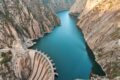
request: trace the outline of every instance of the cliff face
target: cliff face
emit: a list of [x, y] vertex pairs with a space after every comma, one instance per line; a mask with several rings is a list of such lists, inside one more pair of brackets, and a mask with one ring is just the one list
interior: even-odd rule
[[92, 8], [96, 6], [96, 5], [102, 1], [103, 0], [76, 0], [76, 1], [72, 7], [71, 6], [70, 13], [74, 15], [75, 14], [80, 14], [80, 16], [82, 16], [86, 14], [91, 10], [92, 10]]
[[43, 1], [43, 5], [44, 4], [48, 7], [54, 12], [63, 11], [61, 10], [66, 10], [70, 9], [70, 8], [73, 4], [75, 0], [41, 0]]
[[[54, 69], [51, 61], [43, 54], [41, 52], [27, 49], [29, 47], [33, 45], [34, 44], [32, 41], [32, 40], [37, 39], [44, 36], [45, 33], [49, 33], [54, 27], [60, 23], [59, 19], [56, 16], [53, 12], [46, 7], [42, 3], [40, 0], [1, 0], [0, 3], [0, 80], [54, 80], [55, 72], [54, 74]], [[38, 67], [39, 71], [42, 72], [41, 75], [36, 71], [37, 68], [34, 69], [33, 66]], [[39, 67], [37, 66], [42, 65]], [[41, 61], [42, 59], [42, 63]]]
[[[106, 73], [107, 75], [105, 76], [109, 79], [114, 79], [112, 80], [120, 79], [120, 45], [120, 0], [87, 0], [86, 5], [84, 5], [84, 9], [82, 10], [80, 15], [78, 19], [79, 19], [78, 23], [77, 24], [82, 30], [84, 34], [86, 40], [88, 44], [93, 51], [96, 57], [97, 62], [100, 64]], [[74, 4], [74, 5], [79, 6], [78, 4]]]
[[[59, 19], [49, 10], [42, 4], [41, 4], [39, 0], [8, 0], [3, 0], [1, 1], [0, 2], [0, 48], [11, 47], [12, 47], [17, 44], [18, 46], [26, 41], [30, 42], [29, 41], [29, 39], [33, 40], [43, 36], [45, 32], [46, 33], [49, 33], [52, 29], [54, 26], [59, 24]], [[19, 45], [16, 43], [20, 43]]]

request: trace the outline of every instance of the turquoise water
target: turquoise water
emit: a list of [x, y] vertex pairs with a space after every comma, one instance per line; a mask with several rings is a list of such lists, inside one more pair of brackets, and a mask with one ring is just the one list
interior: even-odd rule
[[64, 11], [60, 12], [56, 15], [60, 18], [61, 22], [61, 25], [55, 28], [52, 33], [48, 34], [44, 37], [43, 38], [38, 40], [36, 45], [32, 47], [35, 49], [42, 50], [40, 51], [44, 52], [49, 55], [54, 62], [57, 69], [58, 74], [59, 74], [56, 80], [74, 80], [78, 78], [83, 79], [88, 79], [91, 71], [92, 65], [92, 64], [89, 58], [86, 48], [85, 42], [82, 34], [78, 28], [77, 29], [76, 23], [76, 19], [70, 16], [68, 11]]

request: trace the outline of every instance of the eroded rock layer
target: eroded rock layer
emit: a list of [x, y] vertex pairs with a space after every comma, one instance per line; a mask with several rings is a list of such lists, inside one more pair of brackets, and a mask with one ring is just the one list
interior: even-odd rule
[[[86, 5], [84, 5], [84, 9], [81, 11], [80, 9], [81, 14], [80, 14], [78, 23], [77, 24], [84, 34], [86, 40], [88, 44], [93, 51], [96, 57], [97, 62], [100, 64], [106, 73], [106, 78], [109, 80], [119, 80], [120, 78], [120, 44], [120, 0], [87, 0], [86, 3]], [[83, 4], [79, 5], [78, 4], [74, 4], [74, 6], [80, 6], [79, 9], [82, 5], [83, 7]], [[75, 9], [79, 11], [77, 8], [73, 8]], [[73, 11], [72, 9], [71, 11]]]

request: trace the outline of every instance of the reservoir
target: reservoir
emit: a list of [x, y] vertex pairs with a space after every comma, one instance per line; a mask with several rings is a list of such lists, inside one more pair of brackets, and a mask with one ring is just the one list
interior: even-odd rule
[[55, 64], [56, 70], [58, 74], [58, 77], [56, 77], [56, 80], [70, 80], [81, 79], [85, 79], [85, 80], [89, 79], [90, 74], [92, 66], [92, 64], [88, 55], [88, 53], [86, 49], [86, 46], [84, 38], [81, 32], [76, 25], [76, 19], [74, 17], [70, 16], [68, 11], [64, 11], [57, 13], [57, 15], [61, 21], [61, 25], [56, 27], [52, 32], [46, 35], [38, 40], [37, 39], [37, 44], [34, 45], [33, 48], [39, 50], [40, 50], [46, 54], [51, 57], [51, 58]]

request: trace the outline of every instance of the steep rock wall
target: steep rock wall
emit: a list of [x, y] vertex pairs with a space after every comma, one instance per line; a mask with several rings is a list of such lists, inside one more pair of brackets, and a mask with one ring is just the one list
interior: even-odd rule
[[[120, 79], [120, 46], [120, 0], [91, 0], [93, 2], [88, 1], [86, 1], [90, 3], [86, 3], [84, 10], [83, 10], [78, 19], [80, 19], [79, 20], [77, 24], [79, 28], [81, 28], [83, 33], [84, 33], [85, 38], [88, 44], [93, 51], [96, 57], [97, 62], [100, 64], [106, 73], [106, 78], [114, 80]], [[91, 3], [91, 7], [90, 5]]]
[[[33, 78], [40, 80], [54, 80], [55, 72], [54, 74], [54, 69], [52, 63], [49, 58], [42, 53], [41, 52], [28, 49], [26, 49], [34, 44], [32, 41], [32, 40], [37, 39], [44, 36], [45, 33], [49, 33], [54, 27], [60, 23], [59, 19], [58, 19], [54, 13], [42, 4], [42, 2], [38, 0], [0, 0], [0, 80], [34, 80]], [[41, 76], [39, 73], [35, 73], [37, 68], [35, 69], [34, 70], [33, 66], [38, 67], [38, 65], [42, 65], [37, 69], [41, 70]], [[44, 62], [40, 62], [41, 59]], [[35, 64], [32, 63], [34, 62]], [[31, 59], [30, 57], [31, 55]], [[35, 55], [35, 59], [34, 57]], [[30, 76], [31, 74], [31, 78]]]
[[47, 9], [44, 5], [39, 2], [39, 0], [8, 0], [2, 0], [0, 3], [0, 48], [8, 47], [12, 47], [12, 46], [17, 44], [15, 43], [20, 43], [19, 46], [22, 42], [22, 44], [29, 39], [33, 40], [43, 36], [45, 32], [46, 33], [49, 33], [52, 29], [55, 26], [59, 24], [59, 20], [54, 14], [54, 13]]
[[76, 14], [80, 14], [80, 17], [86, 14], [91, 10], [98, 4], [103, 0], [76, 0], [74, 4], [71, 8], [70, 10], [70, 14], [75, 15]]
[[75, 16], [78, 15], [84, 10], [87, 0], [76, 0], [74, 4], [72, 6], [70, 10], [70, 14]]

